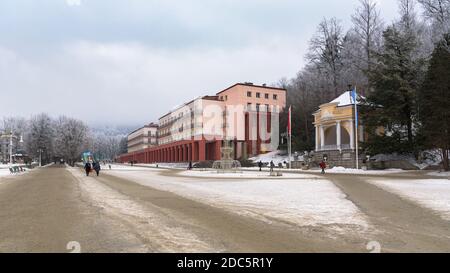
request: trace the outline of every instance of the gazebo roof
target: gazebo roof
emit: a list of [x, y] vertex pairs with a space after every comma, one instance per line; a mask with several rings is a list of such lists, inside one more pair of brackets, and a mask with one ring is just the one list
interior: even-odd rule
[[[337, 106], [339, 107], [346, 106], [354, 104], [353, 101], [351, 94], [352, 91], [347, 91], [341, 95], [337, 98], [330, 102], [330, 104], [335, 103], [339, 104]], [[357, 103], [358, 105], [362, 103], [358, 102], [363, 98], [362, 96], [358, 95]]]

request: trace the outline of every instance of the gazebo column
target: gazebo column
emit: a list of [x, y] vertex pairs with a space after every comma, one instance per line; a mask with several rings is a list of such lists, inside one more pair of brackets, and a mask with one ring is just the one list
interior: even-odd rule
[[353, 120], [349, 120], [350, 128], [350, 147], [352, 150], [355, 149], [355, 142], [354, 125]]
[[337, 149], [340, 150], [341, 150], [341, 121], [337, 121], [336, 126], [336, 139]]
[[324, 126], [322, 125], [320, 125], [320, 150], [324, 150], [325, 142]]

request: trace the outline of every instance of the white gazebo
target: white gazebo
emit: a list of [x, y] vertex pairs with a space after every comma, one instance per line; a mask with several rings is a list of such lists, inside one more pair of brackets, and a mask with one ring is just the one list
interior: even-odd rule
[[[354, 103], [351, 95], [351, 91], [347, 91], [334, 100], [319, 107], [320, 109], [313, 114], [315, 119], [314, 123], [315, 127], [315, 157], [316, 161], [321, 161], [326, 154], [330, 164], [346, 167], [355, 167], [355, 150], [356, 146], [355, 119]], [[359, 124], [358, 129], [358, 142], [364, 141], [363, 127]]]

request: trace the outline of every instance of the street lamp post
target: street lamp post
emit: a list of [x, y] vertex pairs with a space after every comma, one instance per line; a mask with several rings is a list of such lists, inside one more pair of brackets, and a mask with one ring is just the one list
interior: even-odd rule
[[10, 139], [9, 149], [10, 161], [11, 166], [13, 164], [12, 145], [13, 147], [13, 133], [11, 130]]
[[42, 155], [43, 149], [41, 148], [38, 150], [39, 154], [39, 167], [42, 167]]

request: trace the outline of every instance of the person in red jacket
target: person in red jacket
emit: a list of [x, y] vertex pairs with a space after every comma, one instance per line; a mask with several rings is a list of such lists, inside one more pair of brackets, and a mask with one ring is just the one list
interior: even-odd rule
[[325, 174], [326, 164], [323, 160], [319, 165], [322, 171], [322, 174]]

